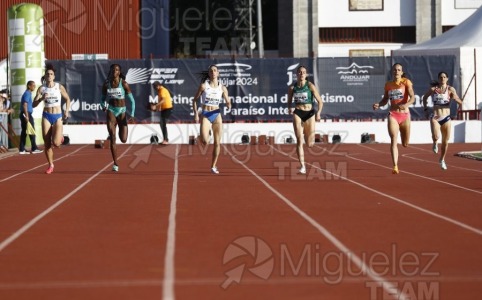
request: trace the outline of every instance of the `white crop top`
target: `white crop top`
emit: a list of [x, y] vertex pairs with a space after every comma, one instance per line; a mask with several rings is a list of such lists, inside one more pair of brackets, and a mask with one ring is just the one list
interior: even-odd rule
[[219, 83], [217, 87], [211, 87], [209, 83], [209, 80], [206, 80], [204, 84], [205, 88], [201, 96], [201, 103], [206, 106], [211, 106], [216, 107], [220, 105], [220, 104], [223, 100], [223, 94], [222, 85], [220, 84]]
[[448, 85], [445, 91], [446, 92], [438, 93], [441, 92], [439, 88], [435, 89], [434, 93], [432, 95], [433, 104], [436, 106], [449, 106], [450, 100], [449, 90], [449, 86]]
[[41, 95], [48, 94], [46, 98], [45, 99], [45, 107], [49, 108], [54, 107], [60, 107], [61, 105], [61, 99], [60, 84], [55, 82], [53, 87], [48, 87], [45, 85], [42, 86], [40, 91]]

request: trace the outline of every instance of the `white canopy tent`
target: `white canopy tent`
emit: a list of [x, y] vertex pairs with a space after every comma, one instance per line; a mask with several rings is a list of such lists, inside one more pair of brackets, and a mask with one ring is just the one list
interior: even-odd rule
[[460, 67], [460, 82], [461, 90], [457, 91], [460, 97], [464, 97], [464, 101], [463, 110], [468, 110], [481, 109], [482, 103], [482, 86], [480, 82], [482, 79], [482, 6], [471, 15], [471, 16], [461, 23], [448, 31], [432, 39], [418, 44], [400, 48], [392, 51], [392, 56], [419, 56], [442, 55], [454, 55], [456, 58], [456, 62]]

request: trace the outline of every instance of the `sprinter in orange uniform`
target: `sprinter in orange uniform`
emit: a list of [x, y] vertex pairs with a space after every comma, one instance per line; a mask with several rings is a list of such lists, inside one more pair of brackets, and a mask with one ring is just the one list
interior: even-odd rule
[[392, 174], [399, 174], [398, 163], [398, 136], [400, 131], [402, 146], [407, 147], [409, 143], [410, 133], [410, 114], [409, 107], [415, 100], [412, 81], [405, 77], [401, 63], [395, 63], [392, 67], [392, 73], [393, 79], [385, 84], [384, 95], [381, 101], [373, 104], [373, 109], [376, 110], [390, 102], [390, 106], [388, 118], [388, 130], [391, 141], [391, 153], [393, 165]]

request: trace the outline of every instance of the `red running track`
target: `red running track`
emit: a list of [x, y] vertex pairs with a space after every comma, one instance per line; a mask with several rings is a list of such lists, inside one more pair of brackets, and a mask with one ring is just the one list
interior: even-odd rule
[[0, 156], [0, 299], [370, 299], [478, 299], [482, 293], [482, 183], [482, 162], [453, 156], [458, 151], [481, 151], [479, 144], [450, 144], [447, 159], [448, 171], [441, 170], [429, 145], [416, 145], [400, 150], [399, 175], [391, 175], [389, 146], [385, 144], [356, 145], [352, 144], [327, 145], [321, 144], [306, 152], [308, 175], [295, 174], [298, 167], [294, 145], [255, 146], [241, 145], [224, 145], [218, 165], [221, 175], [209, 174], [212, 147], [180, 145], [159, 146], [143, 145], [119, 145], [120, 173], [112, 173], [110, 152], [90, 145], [71, 145], [55, 150], [55, 172], [50, 175], [43, 174], [46, 165], [44, 155]]

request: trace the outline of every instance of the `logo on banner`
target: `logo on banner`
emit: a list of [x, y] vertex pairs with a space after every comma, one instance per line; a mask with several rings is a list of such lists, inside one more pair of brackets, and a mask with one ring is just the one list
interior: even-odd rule
[[220, 83], [227, 87], [232, 85], [243, 86], [247, 86], [258, 85], [258, 81], [257, 77], [253, 77], [250, 71], [253, 67], [251, 65], [239, 63], [220, 63], [215, 65], [217, 66], [219, 73], [219, 79]]
[[370, 70], [375, 68], [372, 66], [360, 66], [353, 62], [350, 66], [346, 67], [337, 67], [336, 69], [340, 75], [340, 80], [349, 85], [363, 85], [370, 80]]
[[180, 85], [184, 83], [184, 79], [177, 79], [178, 68], [129, 68], [126, 74], [126, 81], [130, 84], [151, 84], [156, 81], [158, 81], [162, 84], [176, 84]]
[[[72, 112], [83, 111], [101, 111], [102, 109], [101, 104], [99, 103], [91, 103], [84, 101], [79, 100], [81, 99], [71, 99], [70, 107], [70, 111]], [[66, 106], [65, 102], [62, 106], [62, 107], [65, 112]]]
[[132, 84], [147, 83], [151, 73], [151, 69], [143, 68], [129, 68], [125, 76], [126, 76], [126, 81], [128, 84]]
[[288, 81], [287, 84], [289, 86], [293, 84], [295, 80], [296, 76], [294, 69], [295, 71], [298, 66], [299, 66], [299, 63], [292, 65], [287, 68]]
[[17, 69], [11, 71], [12, 85], [25, 85], [26, 79], [26, 70], [24, 69]]
[[[297, 64], [291, 65], [287, 68], [287, 72], [288, 78], [287, 86], [293, 85], [296, 80], [296, 72], [297, 68], [301, 65], [298, 63]], [[307, 73], [307, 77], [313, 77], [313, 73]]]
[[[71, 99], [70, 106], [70, 110], [71, 112], [75, 112], [79, 110], [80, 108], [80, 103], [79, 99]], [[65, 112], [66, 108], [66, 106], [65, 102], [62, 106], [62, 107]]]
[[26, 67], [31, 68], [42, 68], [41, 52], [37, 52], [35, 53], [26, 53]]
[[176, 84], [180, 85], [184, 83], [184, 79], [177, 79], [178, 68], [152, 68], [151, 71], [151, 75], [149, 81], [150, 85], [151, 84], [156, 81], [158, 81], [162, 84]]

